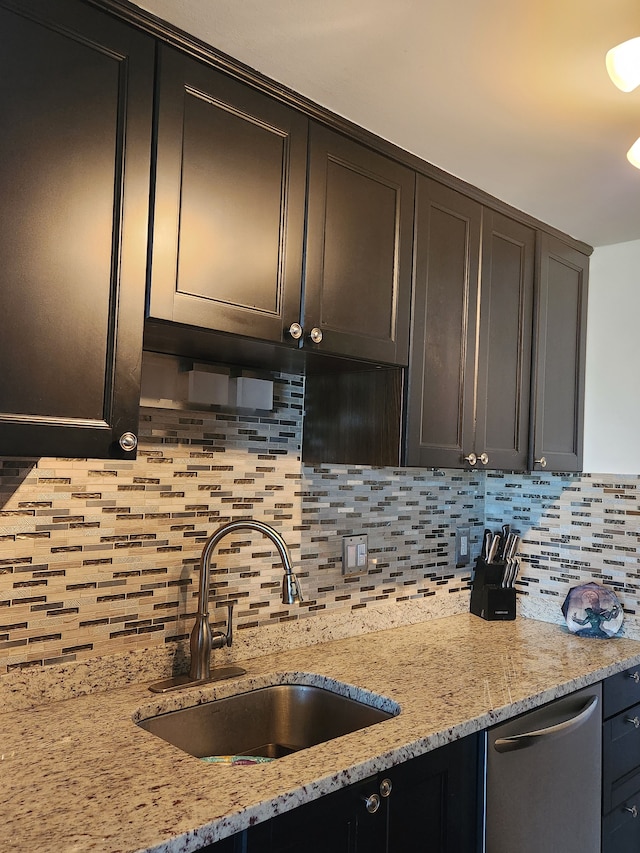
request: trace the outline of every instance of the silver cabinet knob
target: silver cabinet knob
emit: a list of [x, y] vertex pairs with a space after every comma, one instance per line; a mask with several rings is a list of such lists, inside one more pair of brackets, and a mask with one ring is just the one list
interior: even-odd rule
[[303, 332], [302, 326], [299, 323], [295, 322], [290, 325], [288, 332], [290, 336], [295, 340], [301, 339]]
[[633, 680], [636, 684], [640, 684], [640, 672], [636, 671], [628, 674], [627, 677]]
[[315, 326], [310, 333], [310, 337], [313, 342], [317, 344], [321, 342], [323, 338], [323, 334], [321, 329]]
[[464, 461], [466, 461], [472, 466], [476, 465], [478, 458], [474, 452], [471, 453], [464, 457]]
[[129, 452], [135, 450], [137, 446], [138, 442], [137, 437], [131, 432], [125, 432], [120, 436], [119, 443], [120, 447], [125, 451]]
[[484, 465], [487, 465], [489, 461], [489, 457], [487, 453], [483, 452], [484, 453], [481, 453], [479, 457], [478, 456], [480, 462]]
[[392, 780], [386, 778], [381, 781], [380, 786], [380, 793], [381, 797], [386, 798], [390, 796], [392, 789]]
[[630, 807], [624, 807], [624, 811], [631, 813], [631, 814], [634, 819], [638, 817], [638, 808], [634, 805]]
[[380, 797], [376, 792], [367, 797], [363, 797], [366, 809], [368, 813], [373, 814], [377, 812], [379, 808], [381, 803]]
[[633, 724], [636, 729], [640, 728], [640, 719], [637, 715], [633, 718], [626, 718], [626, 721]]
[[534, 464], [539, 464], [542, 468], [546, 468], [547, 464], [547, 460], [543, 455], [542, 457], [538, 459], [534, 459]]

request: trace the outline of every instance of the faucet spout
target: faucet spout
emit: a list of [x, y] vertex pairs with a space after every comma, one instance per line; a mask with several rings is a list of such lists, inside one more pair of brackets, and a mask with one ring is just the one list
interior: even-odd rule
[[289, 551], [285, 541], [275, 529], [263, 522], [253, 519], [246, 519], [227, 523], [218, 528], [209, 538], [204, 545], [200, 562], [200, 573], [198, 595], [198, 611], [190, 640], [191, 661], [190, 668], [190, 680], [201, 682], [211, 678], [210, 657], [212, 648], [224, 644], [231, 645], [231, 612], [226, 634], [213, 638], [209, 622], [208, 597], [210, 582], [210, 565], [213, 552], [222, 538], [239, 530], [253, 530], [261, 533], [273, 543], [279, 554], [284, 572], [282, 587], [282, 600], [286, 605], [304, 601], [298, 579], [293, 571]]

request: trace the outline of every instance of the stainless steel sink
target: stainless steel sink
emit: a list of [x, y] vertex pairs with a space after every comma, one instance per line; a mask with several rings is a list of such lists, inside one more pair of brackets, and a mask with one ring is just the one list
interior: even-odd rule
[[195, 757], [227, 755], [247, 755], [277, 758], [389, 719], [399, 713], [399, 707], [394, 712], [384, 711], [317, 686], [284, 684], [270, 686], [192, 707], [174, 711], [139, 721], [139, 726]]

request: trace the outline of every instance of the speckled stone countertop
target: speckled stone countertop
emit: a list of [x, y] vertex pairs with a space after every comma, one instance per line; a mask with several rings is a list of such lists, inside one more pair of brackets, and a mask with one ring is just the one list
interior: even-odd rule
[[[134, 685], [0, 715], [0, 850], [32, 850], [55, 853], [159, 851], [191, 851], [297, 805], [591, 683], [640, 662], [640, 643], [625, 639], [602, 641], [574, 637], [559, 626], [527, 619], [489, 623], [468, 614], [460, 615], [256, 658], [243, 663], [248, 673], [237, 680], [161, 696], [149, 692], [146, 685]], [[401, 705], [400, 715], [371, 727], [263, 765], [238, 767], [204, 764], [136, 726], [133, 720], [271, 683], [296, 681], [347, 685], [346, 692], [356, 698], [363, 689]]]

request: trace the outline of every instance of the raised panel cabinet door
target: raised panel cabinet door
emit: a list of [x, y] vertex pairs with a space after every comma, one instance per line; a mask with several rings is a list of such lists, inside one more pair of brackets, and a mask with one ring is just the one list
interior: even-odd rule
[[2, 118], [0, 133], [0, 257], [0, 313], [3, 319], [0, 354], [0, 455], [50, 456], [133, 457], [136, 450], [123, 450], [118, 441], [123, 434], [137, 433], [146, 258], [154, 56], [153, 40], [84, 3], [67, 0], [45, 3], [34, 0], [0, 1], [0, 111]]
[[296, 343], [285, 330], [299, 320], [306, 177], [307, 118], [284, 105], [167, 46], [159, 46], [155, 177], [150, 288], [148, 315], [152, 318], [270, 341]]
[[[584, 376], [585, 368], [588, 267], [588, 257], [552, 236], [541, 233], [537, 252], [538, 282], [536, 322], [534, 337], [534, 404], [532, 456], [530, 462], [534, 470], [577, 471], [582, 470], [583, 442]], [[538, 463], [543, 458], [545, 465]]]
[[[408, 337], [411, 283], [414, 175], [411, 170], [360, 144], [313, 123], [310, 130], [309, 170], [304, 307], [305, 348], [381, 363], [407, 365]], [[322, 340], [316, 343], [311, 335], [315, 328], [322, 332]]]
[[[603, 817], [602, 853], [636, 853], [640, 848], [640, 790], [636, 790], [635, 794], [623, 802], [610, 813]], [[640, 779], [636, 779], [636, 783], [640, 783]]]
[[432, 180], [419, 176], [417, 185], [414, 283], [409, 378], [408, 382], [406, 464], [429, 467], [463, 467], [465, 456], [474, 449], [474, 408], [480, 239], [482, 208], [478, 203]]
[[535, 245], [535, 231], [486, 207], [483, 211], [479, 345], [475, 446], [476, 455], [486, 454], [487, 462], [480, 464], [487, 468], [520, 471], [527, 470], [529, 451], [529, 429]]
[[481, 798], [479, 794], [479, 761], [480, 747], [477, 735], [472, 735], [380, 773], [380, 779], [391, 781], [391, 792], [386, 801], [388, 809], [388, 831], [387, 853], [475, 853], [480, 850]]
[[[247, 853], [341, 853], [386, 853], [386, 810], [379, 795], [376, 776], [326, 795], [250, 828], [247, 833]], [[379, 807], [372, 814], [367, 811], [366, 802], [373, 793], [379, 797]]]

